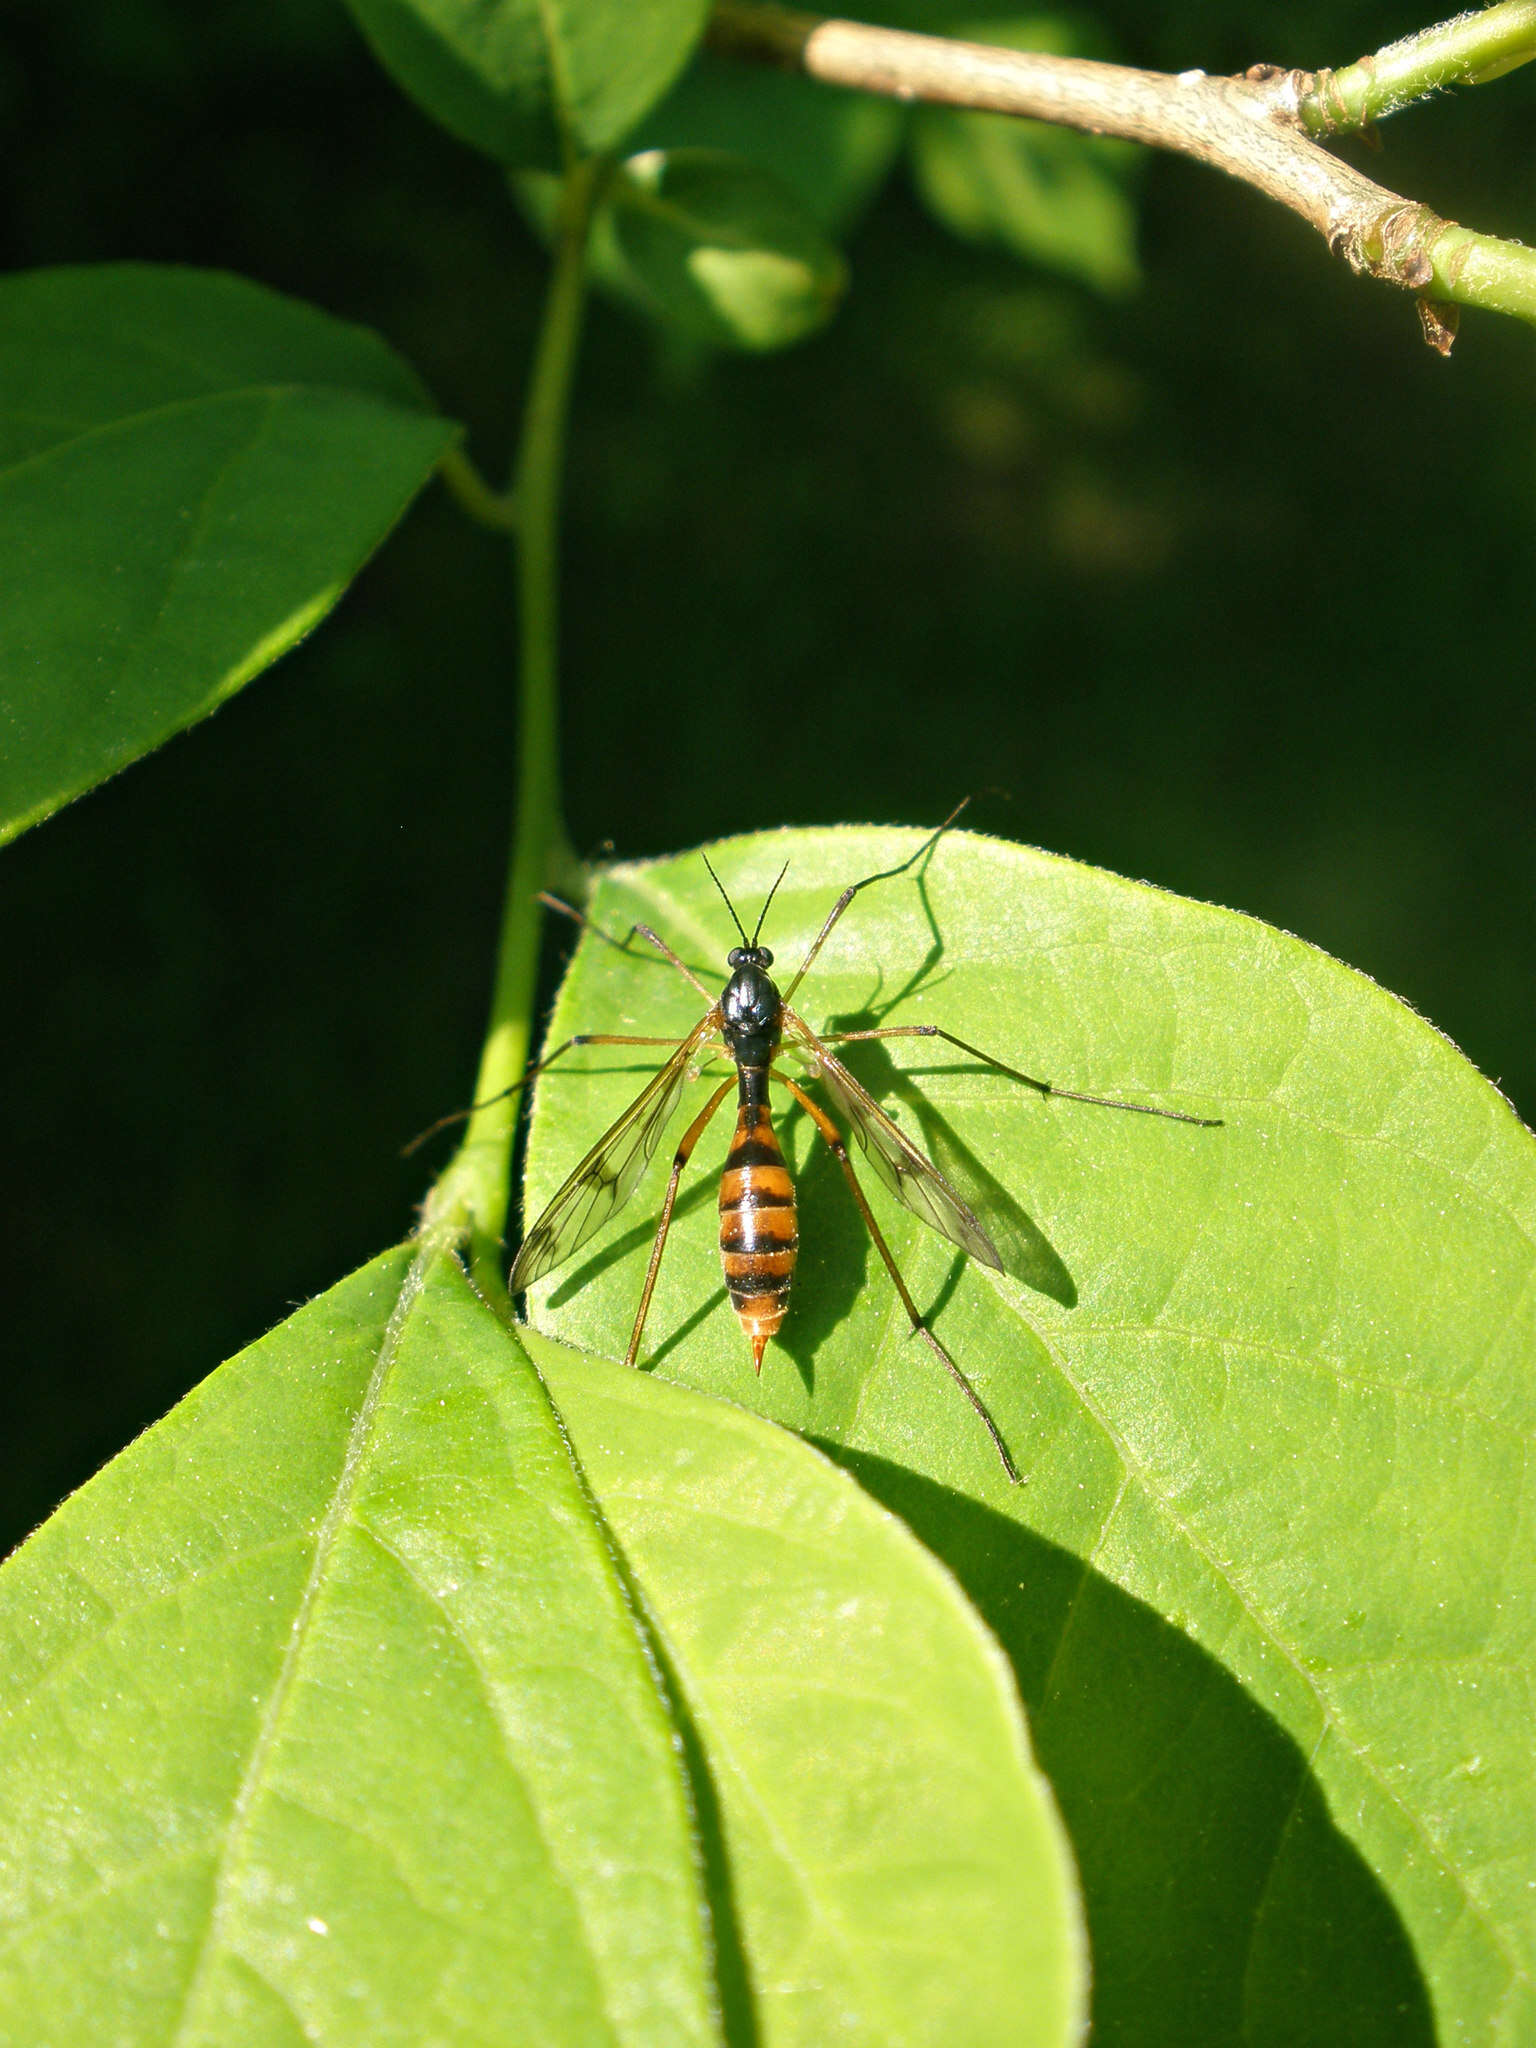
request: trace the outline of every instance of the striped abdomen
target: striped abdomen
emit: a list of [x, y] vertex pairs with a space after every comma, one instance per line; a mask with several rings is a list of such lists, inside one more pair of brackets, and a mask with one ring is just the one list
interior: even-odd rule
[[752, 1347], [755, 1366], [760, 1370], [763, 1348], [783, 1323], [798, 1249], [797, 1213], [793, 1183], [771, 1125], [764, 1088], [750, 1085], [757, 1075], [745, 1072], [735, 1134], [722, 1178], [719, 1201], [722, 1262], [729, 1296]]

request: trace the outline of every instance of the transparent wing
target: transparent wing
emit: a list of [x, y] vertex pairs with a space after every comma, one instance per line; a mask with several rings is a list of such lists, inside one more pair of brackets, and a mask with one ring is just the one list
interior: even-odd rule
[[631, 1197], [680, 1098], [691, 1061], [703, 1040], [720, 1025], [719, 1009], [715, 1005], [684, 1040], [624, 1112], [581, 1161], [528, 1232], [514, 1262], [508, 1285], [514, 1295], [561, 1265], [610, 1220]]
[[979, 1262], [1001, 1272], [1003, 1260], [976, 1216], [941, 1172], [914, 1146], [861, 1085], [796, 1013], [785, 1007], [785, 1025], [789, 1036], [800, 1045], [878, 1176], [903, 1205], [918, 1218]]

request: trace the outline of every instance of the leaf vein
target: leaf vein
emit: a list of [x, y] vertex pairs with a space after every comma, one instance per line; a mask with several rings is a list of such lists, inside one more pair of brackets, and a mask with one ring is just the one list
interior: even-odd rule
[[372, 1371], [350, 1431], [333, 1495], [316, 1539], [314, 1559], [293, 1622], [289, 1643], [252, 1744], [250, 1757], [238, 1787], [213, 1882], [213, 1906], [185, 1992], [173, 2042], [185, 2041], [210, 1980], [215, 1957], [225, 1944], [235, 1880], [246, 1848], [255, 1805], [294, 1686], [324, 1577], [345, 1522], [387, 1381], [411, 1314], [422, 1291], [434, 1252], [424, 1244], [413, 1257], [380, 1341]]
[[[1404, 1801], [1352, 1736], [1341, 1713], [1293, 1647], [1281, 1635], [1270, 1620], [1257, 1609], [1192, 1528], [1150, 1480], [1150, 1476], [1068, 1366], [1064, 1354], [1047, 1343], [1053, 1365], [1089, 1415], [1099, 1423], [1149, 1501], [1230, 1596], [1262, 1640], [1271, 1644], [1315, 1701], [1325, 1729], [1331, 1728], [1362, 1774], [1401, 1817], [1463, 1897], [1510, 1970], [1524, 1981], [1529, 1975], [1505, 1928], [1480, 1896], [1473, 1874], [1463, 1868], [1449, 1847], [1437, 1838], [1423, 1817]], [[996, 1288], [998, 1280], [988, 1272], [985, 1279]]]

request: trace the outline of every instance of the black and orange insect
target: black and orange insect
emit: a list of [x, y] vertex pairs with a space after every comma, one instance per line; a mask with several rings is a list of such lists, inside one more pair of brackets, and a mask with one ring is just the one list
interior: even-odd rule
[[[637, 936], [649, 942], [707, 999], [708, 1011], [682, 1040], [601, 1033], [574, 1035], [528, 1069], [520, 1086], [577, 1046], [673, 1046], [666, 1063], [584, 1157], [528, 1231], [511, 1268], [509, 1288], [518, 1294], [560, 1266], [616, 1215], [633, 1194], [686, 1085], [712, 1058], [727, 1057], [733, 1065], [686, 1129], [676, 1149], [625, 1361], [636, 1364], [682, 1175], [695, 1147], [734, 1084], [738, 1117], [719, 1192], [719, 1237], [726, 1287], [760, 1373], [764, 1349], [785, 1319], [799, 1245], [795, 1188], [771, 1121], [769, 1082], [777, 1080], [806, 1112], [832, 1152], [913, 1328], [947, 1369], [984, 1425], [1011, 1481], [1019, 1481], [1016, 1465], [985, 1403], [923, 1318], [898, 1268], [854, 1170], [842, 1127], [778, 1062], [792, 1056], [823, 1087], [880, 1179], [909, 1211], [980, 1263], [1001, 1272], [1004, 1263], [984, 1226], [943, 1173], [907, 1138], [829, 1048], [827, 1041], [938, 1038], [1006, 1077], [1044, 1094], [1207, 1126], [1220, 1121], [1062, 1089], [1017, 1070], [933, 1024], [816, 1033], [793, 1008], [790, 1001], [838, 921], [862, 889], [908, 872], [930, 852], [963, 809], [963, 803], [906, 861], [846, 887], [784, 991], [772, 980], [773, 953], [758, 940], [786, 864], [768, 894], [750, 940], [714, 869], [705, 861], [743, 942], [729, 951], [730, 978], [717, 999], [652, 929], [637, 923], [623, 941], [587, 927], [622, 950]], [[548, 905], [586, 925], [582, 913], [549, 896]]]

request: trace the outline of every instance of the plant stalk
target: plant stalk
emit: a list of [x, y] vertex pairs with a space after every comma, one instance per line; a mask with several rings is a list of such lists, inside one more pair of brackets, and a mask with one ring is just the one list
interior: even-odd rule
[[1471, 85], [1489, 82], [1536, 58], [1536, 0], [1499, 0], [1499, 4], [1473, 11], [1404, 38], [1344, 68], [1316, 72], [1312, 87], [1299, 98], [1297, 112], [1308, 132], [1319, 137], [1357, 129], [1396, 112], [1433, 91], [1460, 84]]
[[516, 508], [511, 492], [497, 493], [484, 479], [461, 447], [456, 445], [446, 451], [439, 464], [439, 474], [444, 484], [464, 512], [478, 523], [498, 532], [516, 533]]
[[1488, 80], [1536, 56], [1536, 0], [1507, 0], [1420, 33], [1334, 74], [1256, 65], [1240, 78], [1209, 77], [1199, 70], [1173, 75], [904, 31], [744, 0], [715, 0], [706, 39], [722, 56], [786, 68], [828, 84], [896, 99], [1038, 119], [1184, 154], [1237, 177], [1305, 218], [1354, 270], [1419, 294], [1426, 335], [1445, 353], [1452, 329], [1442, 310], [1446, 302], [1499, 310], [1536, 324], [1536, 249], [1467, 230], [1368, 178], [1313, 139], [1389, 111], [1448, 83]]
[[558, 616], [559, 524], [567, 420], [585, 296], [585, 260], [592, 213], [607, 166], [600, 158], [574, 163], [565, 176], [551, 279], [524, 409], [517, 462], [508, 497], [517, 510], [513, 537], [519, 616], [519, 732], [514, 821], [492, 1000], [471, 1115], [462, 1145], [427, 1203], [423, 1231], [450, 1243], [468, 1241], [472, 1276], [487, 1298], [504, 1306], [503, 1237], [509, 1205], [512, 1143], [521, 1103], [511, 1090], [529, 1064], [542, 912], [536, 897], [566, 860], [558, 745]]

